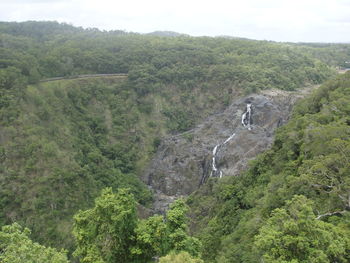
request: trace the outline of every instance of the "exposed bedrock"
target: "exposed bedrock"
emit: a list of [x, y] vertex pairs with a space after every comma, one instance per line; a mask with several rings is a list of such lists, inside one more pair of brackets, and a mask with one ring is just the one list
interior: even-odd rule
[[[214, 114], [190, 131], [163, 139], [153, 159], [143, 175], [143, 179], [155, 193], [154, 212], [163, 212], [174, 199], [191, 194], [211, 176], [236, 176], [247, 167], [248, 161], [269, 147], [273, 140], [273, 135], [276, 128], [286, 122], [290, 114], [293, 105], [298, 98], [302, 97], [302, 92], [288, 92], [277, 90], [270, 90], [261, 93], [239, 98], [221, 113]], [[250, 109], [250, 122], [244, 121]]]

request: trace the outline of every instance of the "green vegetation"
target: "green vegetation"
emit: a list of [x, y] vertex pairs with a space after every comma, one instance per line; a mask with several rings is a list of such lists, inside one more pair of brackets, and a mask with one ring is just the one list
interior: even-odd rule
[[140, 115], [132, 95], [123, 85], [122, 79], [106, 81], [101, 80], [77, 81], [72, 80], [53, 82], [27, 87], [23, 93], [24, 97], [17, 109], [20, 113], [11, 124], [1, 128], [2, 135], [1, 156], [0, 221], [5, 224], [15, 221], [30, 228], [38, 242], [51, 246], [59, 244], [72, 250], [73, 242], [71, 235], [73, 214], [80, 208], [88, 208], [103, 187], [109, 186], [114, 188], [129, 187], [135, 195], [140, 204], [145, 205], [152, 199], [148, 190], [137, 178], [138, 161], [145, 157], [148, 151], [153, 151], [150, 138], [148, 143], [144, 141], [146, 132], [155, 132], [155, 128], [145, 128], [139, 123]]
[[255, 245], [263, 254], [264, 262], [344, 262], [349, 262], [349, 246], [350, 238], [341, 228], [329, 223], [318, 220], [312, 210], [312, 203], [304, 196], [295, 196], [292, 200], [286, 202], [286, 208], [278, 208], [273, 211], [271, 216], [259, 231], [259, 235], [257, 235]]
[[187, 257], [198, 256], [200, 244], [198, 240], [188, 235], [185, 214], [186, 210], [186, 206], [183, 200], [178, 200], [173, 203], [164, 219], [162, 216], [154, 216], [144, 220], [138, 220], [136, 214], [136, 203], [132, 195], [125, 189], [120, 189], [115, 195], [110, 188], [103, 190], [101, 196], [96, 199], [94, 208], [85, 211], [81, 211], [75, 216], [74, 233], [77, 243], [77, 248], [74, 254], [80, 258], [80, 262], [89, 263], [137, 262], [150, 262], [153, 257], [165, 255], [171, 251], [174, 253], [186, 252]]
[[350, 215], [349, 211], [350, 185], [350, 118], [350, 74], [348, 73], [322, 86], [311, 96], [295, 106], [293, 116], [289, 123], [279, 129], [272, 148], [259, 156], [251, 163], [249, 170], [239, 177], [224, 178], [216, 184], [213, 180], [187, 201], [191, 207], [194, 229], [203, 244], [203, 258], [208, 262], [265, 262], [349, 262], [350, 248]]
[[130, 248], [133, 243], [134, 230], [136, 226], [136, 206], [135, 201], [131, 195], [122, 189], [115, 195], [111, 188], [103, 190], [101, 196], [96, 199], [94, 208], [84, 211], [80, 211], [74, 218], [74, 234], [77, 241], [77, 248], [74, 255], [81, 257], [81, 262], [91, 263], [114, 262], [120, 261], [125, 262], [130, 262], [131, 258]]
[[336, 66], [342, 68], [350, 68], [350, 63], [345, 63], [350, 61], [350, 44], [318, 43], [302, 43], [298, 44], [299, 48], [313, 56], [330, 65]]
[[169, 255], [162, 257], [159, 259], [159, 263], [203, 263], [202, 259], [194, 258], [188, 253], [186, 252], [181, 252], [177, 254], [175, 253], [170, 253]]
[[[78, 210], [92, 208], [94, 200], [103, 188], [110, 187], [115, 190], [128, 187], [138, 205], [147, 206], [152, 200], [151, 193], [139, 178], [143, 170], [161, 142], [163, 136], [188, 130], [209, 115], [225, 108], [236, 96], [270, 88], [290, 90], [306, 85], [320, 83], [334, 75], [335, 71], [323, 62], [328, 51], [319, 56], [318, 47], [308, 47], [262, 41], [203, 37], [197, 38], [187, 36], [169, 37], [133, 34], [117, 31], [104, 32], [94, 29], [84, 29], [54, 22], [1, 23], [0, 28], [0, 226], [17, 223], [31, 229], [33, 240], [45, 245], [74, 251], [83, 258], [92, 255], [100, 260], [102, 247], [99, 238], [106, 238], [106, 232], [86, 232], [92, 251], [79, 243], [76, 248], [72, 234], [73, 216]], [[130, 260], [145, 260], [155, 255], [164, 256], [171, 250], [177, 251], [170, 257], [186, 258], [185, 250], [193, 257], [198, 257], [199, 242], [188, 235], [187, 227], [184, 223], [185, 207], [180, 201], [170, 211], [165, 225], [161, 216], [154, 216], [143, 222], [133, 217], [136, 222], [132, 228], [134, 240], [125, 240], [124, 245], [110, 244], [116, 250], [108, 254], [109, 260], [130, 250]], [[231, 235], [241, 220], [234, 215], [239, 210], [255, 227], [235, 249], [244, 254], [252, 236], [258, 233], [258, 224], [251, 222], [255, 200], [260, 200], [272, 172], [262, 175], [255, 183], [257, 164], [271, 157], [271, 152], [259, 158], [245, 177], [226, 179], [235, 181], [245, 189], [249, 185], [258, 189], [237, 193], [240, 199], [231, 200], [231, 191], [235, 191], [236, 183], [219, 184], [212, 187], [220, 190], [219, 200], [230, 200], [231, 204], [221, 203], [213, 210], [228, 209], [220, 216], [227, 221], [226, 213], [233, 214], [220, 232], [211, 217], [208, 240], [204, 239], [203, 258], [213, 259], [218, 256], [223, 237]], [[309, 135], [309, 147], [321, 150], [347, 149], [346, 138], [336, 137], [346, 129], [339, 117], [342, 113], [330, 107], [315, 119], [313, 114], [321, 110], [324, 98], [317, 103], [312, 102], [299, 108], [301, 131], [309, 123], [321, 124], [320, 132], [338, 138], [324, 148], [317, 132]], [[300, 137], [288, 140], [291, 147], [280, 154], [280, 158], [291, 158], [295, 155], [306, 156], [309, 163], [301, 168], [309, 178], [321, 168], [331, 170], [336, 178], [338, 172], [331, 167], [345, 162], [342, 156], [317, 155], [317, 160], [306, 154], [299, 149]], [[50, 82], [38, 82], [45, 78], [98, 73], [126, 73], [128, 77], [113, 77], [81, 79], [67, 79]], [[327, 212], [317, 206], [321, 201], [316, 200], [315, 205], [320, 213], [335, 212], [343, 202], [336, 196], [343, 196], [343, 184], [339, 184], [332, 193], [332, 201], [320, 195], [327, 204]], [[289, 195], [268, 195], [272, 200], [269, 206], [262, 209], [262, 218], [296, 194], [302, 194], [313, 200], [309, 195], [298, 191]], [[83, 222], [79, 218], [106, 226], [108, 219], [119, 221], [109, 212], [96, 223], [89, 213], [98, 213], [93, 208], [76, 216], [76, 225], [84, 229]], [[348, 108], [346, 98], [340, 93], [335, 109]], [[276, 165], [275, 169], [295, 170], [300, 161], [292, 160], [287, 168]], [[282, 129], [274, 147], [282, 144], [284, 134]], [[114, 207], [117, 214], [126, 207], [120, 204]], [[122, 230], [113, 229], [115, 235], [126, 235]], [[213, 205], [217, 201], [206, 196]], [[348, 51], [344, 48], [336, 57]], [[340, 65], [333, 61], [330, 65]]]
[[19, 224], [15, 223], [14, 224], [5, 226], [2, 227], [2, 231], [0, 231], [0, 262], [5, 263], [45, 263], [49, 262], [54, 263], [68, 263], [68, 261], [64, 251], [59, 252], [52, 248], [47, 248], [37, 243], [32, 242], [29, 237], [31, 231], [27, 228], [22, 228]]

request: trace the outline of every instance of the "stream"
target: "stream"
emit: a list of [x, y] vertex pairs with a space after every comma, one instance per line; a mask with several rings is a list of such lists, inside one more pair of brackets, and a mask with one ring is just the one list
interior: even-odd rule
[[[216, 164], [216, 158], [219, 151], [221, 147], [222, 147], [226, 144], [231, 140], [233, 139], [236, 134], [234, 133], [226, 139], [223, 143], [215, 145], [212, 152], [212, 170], [210, 176], [211, 177], [217, 177], [222, 178], [223, 174], [223, 172], [219, 169], [218, 168]], [[242, 124], [245, 129], [246, 127], [249, 131], [252, 129], [251, 124], [252, 124], [251, 120], [252, 110], [252, 105], [251, 103], [247, 103], [246, 107], [246, 111], [242, 114], [241, 121]]]

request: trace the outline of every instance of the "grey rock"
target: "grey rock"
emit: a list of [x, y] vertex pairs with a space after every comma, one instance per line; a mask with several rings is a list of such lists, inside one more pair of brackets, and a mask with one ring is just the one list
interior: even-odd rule
[[[190, 131], [163, 139], [153, 159], [143, 175], [143, 179], [155, 193], [154, 213], [163, 213], [171, 202], [180, 197], [189, 195], [203, 184], [211, 174], [212, 166], [213, 149], [216, 145], [221, 144], [234, 133], [236, 134], [229, 142], [219, 147], [216, 156], [216, 167], [222, 171], [222, 176], [237, 176], [247, 167], [248, 161], [271, 146], [275, 129], [287, 121], [294, 102], [308, 92], [288, 92], [277, 90], [270, 90], [261, 93], [239, 98], [221, 113], [214, 114]], [[241, 118], [246, 108], [247, 103], [252, 103], [252, 130], [242, 127]]]

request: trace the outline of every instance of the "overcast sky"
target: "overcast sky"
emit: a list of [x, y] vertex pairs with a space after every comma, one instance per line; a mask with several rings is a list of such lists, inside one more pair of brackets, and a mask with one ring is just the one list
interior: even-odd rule
[[0, 21], [54, 20], [84, 27], [95, 27], [106, 30], [114, 29], [144, 33], [160, 30], [168, 30], [198, 36], [216, 36], [225, 35], [258, 39], [281, 41], [306, 42], [350, 42], [350, 0], [211, 0], [175, 0], [171, 1], [161, 0], [0, 0]]

